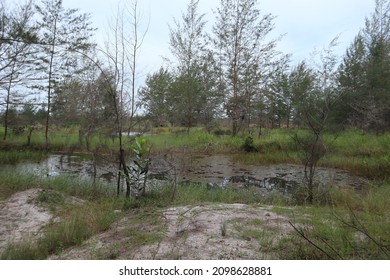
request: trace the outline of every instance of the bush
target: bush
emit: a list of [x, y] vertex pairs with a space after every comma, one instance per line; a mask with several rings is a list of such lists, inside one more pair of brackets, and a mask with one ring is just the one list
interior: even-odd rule
[[248, 135], [245, 139], [244, 143], [242, 147], [246, 152], [257, 152], [258, 150], [254, 145], [253, 137], [249, 136]]

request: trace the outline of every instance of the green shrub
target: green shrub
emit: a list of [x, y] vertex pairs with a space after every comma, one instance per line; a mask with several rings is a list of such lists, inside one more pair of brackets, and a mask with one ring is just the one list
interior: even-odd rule
[[242, 147], [245, 150], [243, 151], [250, 152], [256, 152], [259, 150], [255, 147], [253, 137], [251, 136], [247, 136], [244, 141], [244, 143]]

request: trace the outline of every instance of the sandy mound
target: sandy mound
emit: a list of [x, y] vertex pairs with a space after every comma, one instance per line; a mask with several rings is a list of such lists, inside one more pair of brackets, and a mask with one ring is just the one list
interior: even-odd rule
[[35, 204], [35, 199], [41, 190], [39, 189], [30, 189], [16, 194], [0, 204], [0, 255], [6, 247], [8, 243], [21, 241], [23, 239], [37, 239], [39, 238], [42, 226], [48, 223], [53, 216], [46, 210]]
[[163, 211], [159, 214], [163, 222], [162, 239], [148, 244], [139, 244], [135, 246], [131, 241], [133, 237], [128, 235], [130, 227], [136, 235], [137, 229], [145, 236], [156, 231], [155, 225], [147, 222], [142, 222], [135, 226], [129, 215], [113, 225], [111, 229], [88, 240], [81, 246], [65, 251], [59, 256], [52, 256], [53, 259], [93, 259], [100, 258], [105, 259], [109, 258], [122, 259], [275, 259], [274, 255], [267, 251], [262, 250], [264, 245], [278, 241], [282, 236], [291, 232], [287, 217], [273, 213], [272, 208], [237, 204], [213, 204], [215, 205], [190, 206], [170, 208]]
[[[263, 252], [258, 239], [251, 237], [250, 230], [259, 232], [273, 228], [278, 228], [278, 234], [282, 235], [290, 230], [287, 219], [271, 212], [270, 209], [259, 207], [253, 207], [241, 204], [222, 204], [218, 205], [170, 208], [164, 214], [168, 224], [168, 231], [165, 239], [157, 245], [140, 247], [132, 256], [136, 259], [239, 259], [265, 259], [273, 257]], [[264, 233], [265, 238], [268, 233]], [[270, 238], [268, 242], [273, 242]]]

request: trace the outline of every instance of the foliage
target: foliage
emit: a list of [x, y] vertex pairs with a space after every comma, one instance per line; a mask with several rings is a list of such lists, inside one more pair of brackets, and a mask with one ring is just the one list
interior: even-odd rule
[[367, 20], [365, 26], [355, 38], [348, 49], [340, 66], [339, 83], [339, 90], [343, 92], [344, 96], [343, 100], [339, 105], [339, 121], [342, 117], [355, 127], [377, 133], [382, 133], [390, 128], [389, 117], [390, 99], [388, 98], [390, 87], [389, 81], [390, 65], [389, 55], [390, 49], [390, 2], [387, 0], [375, 0], [375, 10]]
[[245, 139], [243, 146], [242, 146], [245, 151], [248, 152], [255, 152], [259, 150], [254, 146], [254, 144], [253, 137], [251, 136], [247, 136]]
[[172, 123], [175, 121], [170, 117], [171, 113], [173, 104], [170, 103], [171, 87], [173, 80], [172, 74], [166, 69], [160, 68], [158, 72], [147, 76], [145, 86], [141, 88], [139, 92], [141, 97], [142, 104], [146, 110], [148, 115], [156, 126], [165, 126], [168, 122]]
[[135, 156], [132, 159], [132, 163], [129, 165], [127, 167], [128, 172], [122, 174], [126, 176], [128, 181], [129, 181], [136, 198], [140, 197], [145, 195], [146, 191], [146, 185], [149, 168], [151, 162], [150, 153], [150, 147], [146, 143], [146, 139], [142, 137], [138, 137], [134, 139], [134, 143], [131, 145], [131, 149]]
[[[135, 87], [135, 62], [145, 34], [139, 34], [140, 24], [137, 1], [133, 1], [130, 7], [119, 13], [111, 31], [115, 37], [116, 46], [109, 46], [104, 53], [108, 62], [100, 61], [98, 51], [91, 40], [94, 30], [89, 23], [89, 16], [74, 9], [64, 9], [61, 0], [51, 1], [44, 0], [35, 5], [29, 1], [22, 5], [6, 6], [2, 1], [1, 17], [3, 25], [0, 49], [2, 56], [0, 60], [0, 94], [3, 101], [1, 115], [5, 126], [4, 139], [9, 136], [8, 124], [12, 128], [22, 126], [28, 129], [32, 140], [38, 123], [46, 126], [45, 141], [50, 141], [48, 123], [59, 125], [80, 125], [80, 138], [89, 143], [92, 133], [101, 132], [121, 135], [128, 127], [133, 128], [135, 113], [138, 106], [143, 106], [155, 125], [183, 125], [188, 130], [203, 124], [209, 133], [227, 116], [231, 123], [231, 134], [236, 135], [244, 128], [249, 131], [254, 128], [303, 126], [303, 118], [319, 117], [323, 113], [320, 109], [326, 99], [324, 95], [324, 84], [333, 88], [325, 96], [338, 95], [338, 100], [328, 117], [332, 129], [350, 127], [362, 129], [369, 132], [384, 133], [389, 129], [389, 68], [389, 0], [377, 0], [375, 9], [340, 61], [325, 50], [320, 54], [322, 61], [307, 61], [291, 66], [290, 55], [276, 52], [277, 40], [267, 39], [274, 27], [274, 17], [270, 14], [261, 14], [256, 0], [221, 1], [214, 14], [215, 19], [212, 34], [206, 34], [206, 15], [198, 12], [199, 1], [189, 1], [186, 12], [170, 26], [169, 41], [172, 53], [176, 60], [171, 62], [171, 69], [163, 68], [149, 75], [145, 85], [139, 89], [140, 102], [136, 102]], [[37, 105], [36, 100], [38, 92], [47, 94], [47, 103]], [[31, 112], [20, 117], [21, 107], [28, 102]], [[125, 21], [119, 19], [127, 16], [135, 23], [124, 27]], [[305, 107], [312, 107], [311, 115], [304, 115]], [[324, 66], [325, 59], [329, 62], [325, 68], [320, 69], [317, 65]]]
[[38, 24], [39, 31], [38, 35], [39, 39], [39, 48], [36, 69], [45, 75], [40, 78], [48, 81], [46, 86], [39, 85], [35, 87], [45, 91], [47, 98], [47, 110], [45, 126], [45, 145], [48, 146], [49, 121], [52, 110], [52, 99], [57, 88], [64, 78], [76, 73], [80, 70], [77, 61], [78, 52], [86, 51], [92, 46], [89, 41], [92, 36], [93, 28], [90, 27], [89, 19], [87, 14], [78, 15], [76, 9], [66, 9], [63, 7], [62, 0], [48, 1], [50, 0], [42, 0], [41, 5], [35, 5], [39, 17]]
[[371, 188], [365, 193], [358, 193], [351, 190], [340, 190], [332, 189], [327, 206], [320, 207], [316, 206], [300, 208], [294, 209], [293, 213], [283, 210], [290, 218], [290, 222], [294, 231], [293, 233], [281, 239], [276, 246], [269, 248], [285, 259], [362, 259], [366, 260], [373, 259], [389, 259], [390, 255], [389, 240], [386, 232], [389, 230], [389, 222], [387, 218], [388, 205], [385, 201], [389, 198], [389, 186], [387, 183], [379, 187], [377, 186]]
[[[93, 234], [107, 228], [115, 219], [112, 210], [117, 207], [127, 209], [208, 202], [247, 203], [265, 202], [250, 190], [241, 191], [210, 189], [203, 185], [179, 186], [172, 202], [171, 187], [146, 192], [146, 182], [150, 163], [148, 142], [153, 145], [153, 152], [229, 153], [242, 162], [254, 164], [303, 163], [307, 179], [303, 193], [296, 192], [296, 202], [309, 202], [316, 206], [306, 208], [308, 220], [292, 221], [296, 235], [281, 239], [276, 250], [288, 258], [388, 258], [388, 184], [390, 165], [389, 145], [390, 111], [389, 95], [390, 5], [389, 0], [375, 0], [375, 9], [340, 61], [334, 54], [335, 40], [317, 56], [318, 61], [306, 61], [292, 67], [288, 56], [276, 52], [277, 40], [266, 39], [273, 29], [274, 17], [270, 14], [261, 14], [256, 0], [221, 0], [216, 12], [212, 34], [205, 34], [206, 17], [198, 12], [199, 0], [190, 0], [186, 13], [170, 27], [170, 44], [172, 53], [176, 59], [169, 70], [163, 68], [147, 77], [145, 86], [140, 89], [141, 103], [135, 104], [136, 60], [144, 36], [138, 36], [137, 0], [130, 9], [130, 26], [123, 26], [126, 15], [119, 11], [112, 31], [114, 44], [105, 53], [108, 63], [95, 60], [98, 55], [90, 40], [93, 34], [88, 15], [80, 14], [78, 10], [64, 8], [61, 0], [45, 0], [35, 6], [32, 1], [8, 7], [0, 1], [0, 81], [1, 115], [3, 140], [0, 144], [0, 163], [12, 164], [27, 159], [40, 160], [46, 156], [40, 150], [62, 151], [114, 155], [119, 153], [122, 173], [136, 197], [125, 200], [118, 198], [111, 204], [104, 199], [112, 199], [113, 190], [106, 187], [62, 177], [45, 180], [24, 174], [14, 174], [10, 168], [0, 171], [0, 198], [4, 199], [16, 192], [33, 187], [51, 189], [91, 200], [84, 206], [64, 210], [62, 223], [48, 227], [48, 234], [37, 245], [26, 241], [8, 249], [3, 258], [45, 258], [49, 254], [81, 242]], [[331, 190], [325, 195], [319, 192], [313, 179], [318, 165], [346, 169], [360, 175], [381, 180], [383, 184], [358, 195], [342, 190]], [[130, 165], [126, 165], [123, 132], [134, 128], [135, 107], [142, 104], [160, 134], [135, 139], [130, 148], [133, 155]], [[42, 204], [64, 206], [61, 197], [45, 191], [39, 198]], [[46, 92], [47, 104], [37, 104], [36, 95], [29, 96], [33, 85], [34, 92]], [[136, 226], [128, 232], [138, 240], [143, 239]], [[161, 236], [147, 235], [142, 242], [151, 242]], [[259, 238], [258, 232], [250, 232], [250, 237]], [[227, 116], [231, 122], [231, 128], [227, 129]], [[325, 212], [324, 205], [335, 207]], [[289, 129], [267, 130], [276, 127]], [[185, 126], [176, 128], [164, 125]], [[243, 149], [252, 153], [242, 153]]]
[[262, 15], [257, 6], [258, 2], [255, 0], [244, 0], [236, 1], [220, 0], [220, 6], [216, 12], [216, 21], [213, 28], [216, 59], [218, 61], [221, 89], [224, 89], [224, 94], [230, 109], [228, 113], [232, 121], [232, 133], [235, 137], [239, 131], [245, 117], [250, 123], [251, 109], [256, 93], [261, 92], [261, 83], [265, 81], [268, 74], [277, 54], [275, 50], [276, 40], [266, 41], [266, 37], [273, 30], [273, 16], [269, 14]]

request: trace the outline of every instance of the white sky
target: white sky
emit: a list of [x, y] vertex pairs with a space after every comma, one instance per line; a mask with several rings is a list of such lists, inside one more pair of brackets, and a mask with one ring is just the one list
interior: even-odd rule
[[[276, 37], [281, 34], [287, 33], [277, 47], [283, 52], [293, 54], [292, 59], [294, 63], [307, 59], [314, 48], [321, 49], [329, 43], [335, 36], [340, 35], [338, 51], [340, 55], [344, 54], [346, 48], [364, 25], [366, 17], [373, 13], [375, 5], [375, 0], [259, 0], [259, 8], [263, 14], [270, 13], [275, 16], [275, 29], [271, 38]], [[163, 63], [162, 57], [169, 57], [169, 31], [168, 24], [173, 25], [173, 18], [181, 20], [181, 13], [186, 11], [189, 0], [138, 0], [140, 8], [145, 17], [145, 22], [147, 22], [150, 14], [150, 23], [148, 32], [141, 50], [140, 63], [146, 73], [156, 71]], [[118, 4], [121, 0], [63, 0], [64, 6], [68, 8], [78, 8], [81, 12], [91, 14], [93, 24], [98, 28], [97, 41], [101, 43], [106, 40], [110, 18], [115, 17]], [[205, 19], [209, 21], [207, 28], [211, 30], [212, 20], [214, 19], [213, 10], [219, 6], [220, 0], [200, 0], [198, 12], [206, 14]]]

